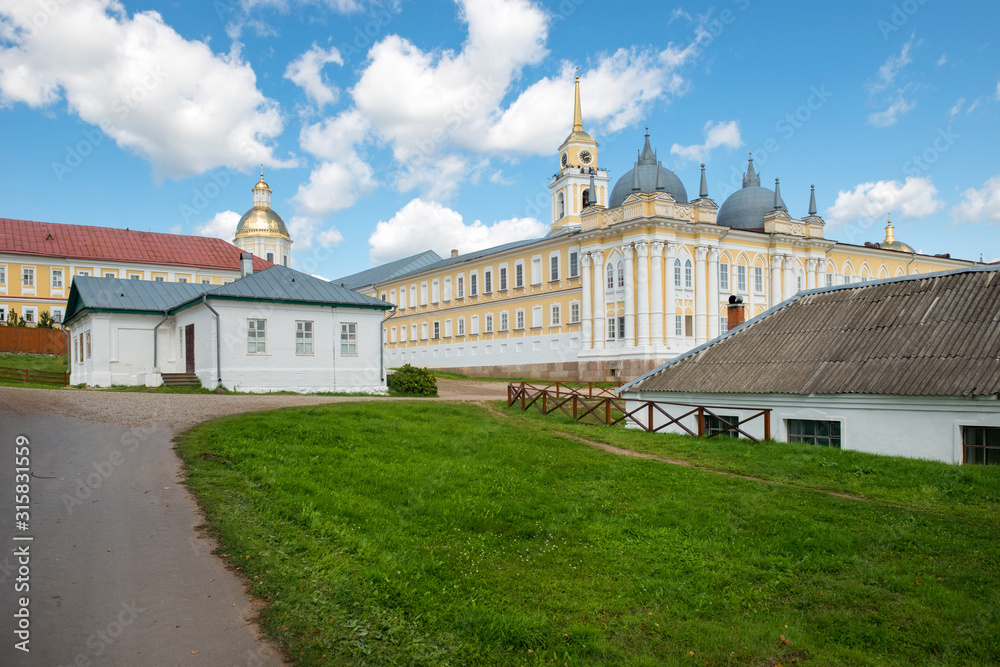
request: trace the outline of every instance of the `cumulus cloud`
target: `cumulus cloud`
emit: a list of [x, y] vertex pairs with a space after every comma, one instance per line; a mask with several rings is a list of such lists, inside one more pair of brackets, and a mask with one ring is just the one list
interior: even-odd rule
[[369, 239], [370, 257], [374, 263], [379, 264], [392, 261], [429, 249], [436, 251], [439, 255], [448, 256], [452, 249], [458, 249], [460, 254], [520, 240], [543, 236], [548, 230], [548, 226], [533, 218], [518, 218], [499, 221], [489, 225], [477, 220], [467, 225], [459, 213], [436, 202], [429, 202], [418, 198], [409, 202], [388, 221], [380, 221]]
[[201, 236], [221, 238], [229, 242], [233, 241], [238, 223], [241, 218], [241, 214], [230, 210], [226, 210], [218, 213], [210, 220], [203, 224], [195, 227], [195, 233]]
[[991, 178], [979, 189], [969, 188], [963, 192], [961, 202], [951, 209], [951, 215], [956, 222], [963, 223], [974, 223], [985, 222], [991, 225], [1000, 225], [1000, 175]]
[[826, 218], [829, 223], [835, 225], [860, 221], [869, 223], [874, 220], [886, 217], [890, 212], [900, 219], [907, 218], [920, 218], [939, 212], [945, 205], [937, 196], [937, 190], [930, 178], [908, 176], [903, 183], [893, 180], [861, 183], [852, 190], [838, 192], [835, 202], [826, 212]]
[[293, 251], [294, 265], [308, 271], [312, 271], [312, 266], [316, 264], [316, 258], [310, 259], [305, 253], [317, 250], [317, 246], [327, 248], [340, 244], [344, 239], [343, 235], [333, 226], [327, 225], [319, 218], [298, 215], [292, 217], [288, 222], [289, 233], [294, 242]]
[[304, 128], [300, 134], [300, 146], [321, 160], [313, 169], [308, 181], [300, 186], [293, 200], [304, 215], [310, 218], [319, 218], [354, 205], [359, 199], [372, 193], [378, 185], [372, 167], [362, 159], [355, 147], [364, 141], [371, 126], [361, 114], [354, 110]]
[[223, 166], [241, 168], [265, 162], [273, 166], [290, 165], [276, 158], [271, 142], [284, 128], [277, 104], [257, 90], [255, 72], [234, 53], [217, 55], [203, 42], [182, 39], [154, 10], [129, 15], [117, 0], [78, 0], [60, 4], [43, 25], [38, 25], [38, 4], [31, 2], [5, 2], [0, 8], [0, 104], [23, 103], [36, 108], [52, 108], [64, 99], [70, 110], [87, 123], [98, 126], [121, 147], [150, 162], [157, 177], [183, 178]]
[[879, 69], [876, 78], [867, 84], [871, 106], [887, 106], [883, 110], [874, 112], [869, 115], [867, 123], [876, 127], [887, 127], [896, 124], [901, 116], [914, 108], [917, 104], [908, 97], [913, 89], [913, 85], [897, 83], [897, 79], [902, 70], [913, 61], [911, 51], [915, 43], [915, 35], [911, 37], [903, 46], [899, 54], [890, 55]]
[[743, 143], [741, 138], [739, 126], [737, 121], [708, 121], [702, 130], [706, 141], [702, 144], [684, 146], [675, 143], [671, 148], [671, 154], [679, 156], [681, 159], [698, 162], [706, 162], [712, 150], [721, 147], [732, 149], [740, 147]]
[[325, 65], [332, 63], [340, 65], [345, 64], [338, 48], [323, 49], [314, 43], [310, 49], [288, 65], [285, 72], [284, 77], [290, 80], [303, 89], [317, 107], [321, 108], [326, 105], [334, 103], [338, 98], [339, 90], [329, 82], [323, 74], [322, 70]]

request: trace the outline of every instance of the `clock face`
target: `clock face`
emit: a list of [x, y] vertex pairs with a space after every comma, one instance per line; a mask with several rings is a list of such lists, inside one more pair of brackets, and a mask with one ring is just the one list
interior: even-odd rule
[[580, 152], [579, 157], [583, 165], [587, 165], [591, 163], [592, 159], [592, 155], [589, 150], [584, 150]]
[[563, 167], [569, 166], [568, 165], [568, 155], [567, 153], [563, 153], [561, 157], [561, 163]]

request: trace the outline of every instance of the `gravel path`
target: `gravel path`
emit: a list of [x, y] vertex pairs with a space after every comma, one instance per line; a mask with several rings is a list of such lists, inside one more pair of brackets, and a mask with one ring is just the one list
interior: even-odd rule
[[502, 400], [506, 398], [506, 384], [501, 382], [438, 380], [439, 399], [391, 399], [371, 397], [330, 397], [299, 395], [234, 395], [149, 393], [62, 389], [58, 390], [0, 387], [0, 410], [7, 410], [21, 414], [52, 413], [123, 427], [150, 426], [163, 423], [169, 424], [176, 434], [203, 421], [235, 413], [274, 409], [283, 407], [343, 402], [379, 400], [425, 400], [468, 401]]

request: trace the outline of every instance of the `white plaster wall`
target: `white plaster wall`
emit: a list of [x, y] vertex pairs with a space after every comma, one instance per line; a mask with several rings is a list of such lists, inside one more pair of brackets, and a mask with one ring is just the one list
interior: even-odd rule
[[415, 366], [431, 368], [456, 368], [474, 366], [532, 364], [577, 362], [580, 345], [580, 332], [559, 334], [521, 337], [472, 336], [432, 345], [386, 349], [386, 367], [398, 367], [408, 363]]
[[[734, 409], [712, 409], [716, 414], [749, 417], [760, 408], [771, 408], [771, 437], [779, 441], [787, 441], [786, 419], [837, 421], [841, 422], [841, 449], [885, 455], [935, 460], [951, 463], [963, 462], [961, 426], [985, 426], [1000, 427], [1000, 402], [994, 397], [970, 399], [957, 397], [923, 397], [864, 395], [827, 395], [797, 396], [791, 395], [707, 394], [644, 392], [640, 395], [629, 391], [624, 398], [710, 406], [727, 406]], [[755, 437], [763, 437], [763, 421], [758, 419], [740, 428]], [[696, 416], [692, 415], [681, 422], [696, 432]], [[664, 408], [675, 417], [691, 408]], [[660, 426], [669, 420], [657, 414], [653, 424]], [[684, 433], [675, 424], [663, 429], [667, 432]]]
[[91, 386], [104, 387], [126, 385], [156, 386], [163, 383], [160, 377], [153, 369], [153, 327], [162, 319], [162, 315], [152, 315], [95, 313], [86, 315], [73, 323], [70, 329], [73, 344], [76, 336], [91, 332], [91, 358], [80, 362], [72, 361], [71, 384], [85, 383]]

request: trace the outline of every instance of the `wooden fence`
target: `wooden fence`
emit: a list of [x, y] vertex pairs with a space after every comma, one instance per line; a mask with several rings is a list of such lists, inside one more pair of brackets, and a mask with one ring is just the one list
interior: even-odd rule
[[64, 372], [54, 372], [15, 368], [0, 367], [0, 380], [11, 381], [18, 381], [37, 384], [45, 384], [61, 386], [65, 386], [69, 384], [69, 374]]
[[68, 351], [66, 333], [61, 329], [42, 329], [35, 327], [16, 327], [2, 326], [0, 330], [0, 352], [65, 355]]
[[[544, 415], [559, 410], [576, 421], [596, 423], [610, 426], [631, 423], [648, 432], [656, 432], [673, 425], [691, 435], [699, 437], [713, 437], [720, 435], [742, 436], [755, 442], [760, 440], [740, 428], [758, 419], [763, 421], [763, 440], [770, 440], [770, 409], [755, 410], [751, 416], [731, 422], [714, 411], [748, 409], [719, 406], [708, 406], [655, 401], [625, 400], [614, 394], [612, 390], [600, 390], [597, 395], [580, 389], [560, 384], [540, 387], [524, 382], [508, 385], [508, 406], [519, 405], [523, 411], [533, 406]], [[716, 429], [706, 429], [706, 419], [713, 416], [721, 427]], [[694, 416], [695, 431], [688, 427], [681, 420]], [[657, 426], [656, 421], [662, 418], [662, 422]]]

